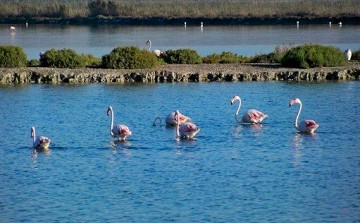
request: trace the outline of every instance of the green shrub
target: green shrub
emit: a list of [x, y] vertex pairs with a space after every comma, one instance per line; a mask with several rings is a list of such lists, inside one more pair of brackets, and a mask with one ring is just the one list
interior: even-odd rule
[[93, 55], [89, 54], [81, 54], [82, 61], [84, 62], [86, 67], [100, 67], [101, 65], [101, 58], [94, 57]]
[[137, 47], [130, 46], [132, 47], [118, 47], [112, 50], [111, 53], [103, 56], [101, 61], [102, 67], [106, 68], [121, 69], [138, 69], [151, 68], [156, 67], [159, 63], [157, 56], [151, 52], [147, 50], [142, 50]]
[[200, 55], [194, 50], [188, 49], [180, 49], [176, 50], [167, 50], [162, 58], [163, 58], [166, 63], [171, 64], [198, 64], [202, 63], [202, 59]]
[[17, 67], [25, 67], [27, 64], [27, 59], [26, 55], [21, 47], [10, 45], [2, 45], [4, 46], [0, 46], [0, 67], [4, 68]]
[[291, 45], [283, 45], [275, 47], [275, 50], [272, 52], [268, 54], [262, 54], [254, 56], [250, 61], [253, 63], [281, 63], [281, 61], [285, 54], [292, 48], [293, 48], [293, 44], [289, 44]]
[[236, 54], [229, 52], [222, 52], [221, 54], [217, 54], [215, 53], [207, 56], [203, 58], [203, 63], [211, 63], [209, 64], [216, 63], [240, 63], [247, 62], [250, 60], [246, 57], [240, 56]]
[[46, 67], [68, 68], [80, 68], [85, 67], [85, 62], [82, 57], [81, 55], [77, 54], [74, 50], [70, 49], [64, 49], [58, 50], [52, 49], [48, 51], [47, 51], [43, 54], [42, 54], [40, 58], [40, 62], [41, 66]]
[[29, 61], [28, 62], [27, 66], [32, 67], [39, 67], [40, 65], [40, 61], [36, 59], [32, 59]]
[[360, 50], [359, 50], [352, 52], [352, 55], [351, 60], [358, 60], [359, 62], [360, 58]]
[[281, 61], [281, 64], [286, 67], [308, 68], [317, 67], [326, 67], [337, 66], [345, 64], [345, 60], [344, 53], [339, 49], [332, 46], [324, 46], [312, 44], [307, 44], [290, 49], [284, 56]]

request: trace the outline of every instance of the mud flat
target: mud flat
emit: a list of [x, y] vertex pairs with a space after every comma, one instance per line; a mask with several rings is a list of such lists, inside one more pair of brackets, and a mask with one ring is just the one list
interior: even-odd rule
[[315, 68], [308, 69], [286, 68], [273, 64], [216, 64], [178, 65], [163, 65], [153, 69], [136, 69], [132, 70], [126, 69], [102, 69], [98, 68], [94, 69], [90, 68], [78, 69], [50, 68], [37, 67], [15, 68], [0, 68], [0, 85], [28, 84], [62, 84], [66, 83], [75, 84], [102, 83], [116, 83], [120, 84], [131, 83], [145, 83], [200, 82], [229, 82], [252, 81], [296, 81], [309, 82], [332, 81], [359, 81], [360, 71], [360, 63], [349, 63], [345, 66], [337, 67]]

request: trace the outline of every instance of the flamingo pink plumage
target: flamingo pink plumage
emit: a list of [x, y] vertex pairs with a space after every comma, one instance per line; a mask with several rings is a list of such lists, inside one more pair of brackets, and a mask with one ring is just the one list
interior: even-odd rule
[[[177, 112], [172, 112], [166, 117], [165, 121], [167, 126], [175, 126], [177, 123], [177, 121], [175, 119], [175, 115], [176, 117], [175, 113]], [[188, 117], [182, 114], [177, 110], [178, 114], [177, 115], [178, 119], [178, 123], [180, 124], [187, 122], [191, 122], [191, 119]]]
[[36, 136], [35, 127], [31, 127], [31, 136], [33, 139], [33, 148], [36, 149], [48, 150], [49, 148], [50, 143], [50, 139], [48, 137], [42, 136]]
[[113, 110], [111, 106], [109, 106], [107, 112], [108, 117], [110, 114], [111, 116], [110, 133], [112, 137], [117, 137], [119, 140], [124, 141], [126, 140], [126, 137], [130, 136], [132, 133], [129, 128], [125, 125], [118, 125], [114, 126], [114, 117]]
[[176, 138], [179, 139], [179, 138], [186, 139], [193, 139], [200, 130], [194, 123], [190, 122], [181, 123], [179, 120], [179, 111], [177, 110], [173, 113], [175, 113], [174, 119], [176, 123]]
[[241, 99], [240, 97], [236, 95], [231, 100], [231, 105], [232, 105], [236, 102], [234, 101], [238, 101], [239, 103], [237, 110], [235, 114], [235, 118], [236, 122], [241, 123], [241, 122], [245, 123], [254, 124], [260, 123], [261, 121], [267, 117], [267, 115], [255, 109], [251, 109], [246, 111], [242, 117], [241, 121], [238, 117], [241, 105]]
[[301, 132], [304, 133], [308, 133], [312, 134], [319, 126], [314, 120], [306, 120], [302, 121], [298, 126], [298, 121], [302, 108], [302, 102], [297, 98], [293, 99], [292, 99], [289, 104], [289, 107], [295, 104], [299, 104], [299, 109], [297, 115], [295, 119], [295, 123], [294, 124], [296, 129]]

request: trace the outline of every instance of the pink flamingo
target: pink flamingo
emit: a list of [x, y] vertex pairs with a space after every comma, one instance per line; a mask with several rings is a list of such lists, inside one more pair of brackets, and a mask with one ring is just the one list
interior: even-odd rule
[[289, 107], [295, 104], [299, 104], [299, 109], [297, 115], [295, 119], [295, 123], [294, 124], [296, 129], [301, 132], [304, 133], [308, 133], [312, 134], [319, 126], [314, 120], [306, 120], [302, 121], [298, 126], [298, 119], [300, 115], [300, 113], [302, 109], [302, 104], [300, 100], [301, 99], [296, 98], [294, 99], [292, 99], [289, 104]]
[[[176, 117], [175, 113], [177, 112], [172, 112], [166, 117], [165, 121], [167, 126], [175, 126], [177, 123], [177, 121], [175, 119], [175, 115]], [[191, 122], [191, 119], [188, 117], [182, 114], [177, 110], [178, 114], [177, 116], [178, 120], [179, 125], [180, 124], [187, 122]]]
[[190, 122], [181, 123], [179, 120], [179, 114], [180, 114], [178, 110], [177, 110], [173, 113], [175, 113], [174, 119], [176, 123], [176, 139], [181, 139], [179, 138], [186, 139], [193, 139], [200, 130], [194, 123]]
[[241, 122], [251, 124], [255, 124], [259, 123], [264, 119], [268, 116], [267, 115], [255, 109], [251, 109], [246, 111], [242, 117], [241, 121], [238, 117], [241, 105], [241, 99], [240, 97], [236, 95], [231, 100], [231, 105], [232, 105], [236, 102], [234, 101], [238, 101], [239, 103], [237, 110], [235, 114], [235, 118], [236, 122], [241, 123]]
[[132, 133], [129, 128], [125, 125], [118, 125], [114, 126], [113, 124], [114, 120], [114, 116], [112, 107], [110, 106], [109, 105], [107, 112], [108, 117], [111, 113], [111, 116], [110, 133], [112, 137], [117, 137], [119, 140], [124, 141], [126, 140], [126, 137], [130, 136]]
[[31, 136], [33, 139], [33, 148], [36, 149], [48, 150], [49, 149], [50, 139], [48, 137], [42, 136], [36, 136], [35, 127], [31, 127]]

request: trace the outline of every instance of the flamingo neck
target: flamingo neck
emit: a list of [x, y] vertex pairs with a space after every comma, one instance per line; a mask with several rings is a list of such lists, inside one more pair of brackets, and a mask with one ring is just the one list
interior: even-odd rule
[[177, 123], [176, 126], [176, 138], [180, 138], [179, 127], [179, 123]]
[[33, 139], [33, 143], [35, 143], [36, 133], [35, 134], [35, 130], [36, 129], [32, 128], [32, 132], [31, 135]]
[[110, 130], [110, 134], [113, 136], [114, 135], [112, 131], [113, 128], [114, 118], [113, 110], [111, 108], [110, 113], [111, 111], [111, 117]]
[[235, 118], [236, 122], [240, 123], [241, 121], [241, 120], [238, 115], [241, 107], [241, 99], [240, 98], [236, 100], [240, 101], [239, 102], [237, 110], [235, 114]]
[[302, 104], [300, 101], [299, 106], [299, 107], [297, 115], [295, 119], [295, 123], [294, 124], [296, 129], [298, 129], [298, 121], [302, 108]]

